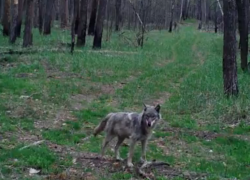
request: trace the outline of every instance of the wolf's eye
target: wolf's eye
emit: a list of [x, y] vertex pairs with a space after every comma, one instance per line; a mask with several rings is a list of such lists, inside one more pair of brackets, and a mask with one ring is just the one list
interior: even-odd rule
[[144, 117], [146, 118], [144, 119], [149, 119], [149, 115], [146, 114]]

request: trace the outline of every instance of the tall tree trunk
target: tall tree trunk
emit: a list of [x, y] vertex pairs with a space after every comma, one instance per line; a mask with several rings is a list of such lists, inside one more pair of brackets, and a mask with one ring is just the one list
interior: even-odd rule
[[129, 5], [128, 10], [128, 28], [130, 31], [131, 27], [131, 21], [133, 21], [133, 13], [131, 13], [131, 9]]
[[202, 0], [198, 0], [197, 5], [197, 18], [199, 21], [198, 29], [200, 29], [198, 30], [202, 29]]
[[11, 0], [5, 0], [4, 3], [4, 10], [2, 20], [3, 32], [3, 36], [9, 36], [10, 32], [10, 10]]
[[202, 0], [203, 4], [202, 5], [202, 18], [203, 24], [207, 24], [207, 1], [206, 0]]
[[11, 23], [10, 27], [11, 31], [9, 38], [10, 43], [15, 43], [17, 35], [16, 30], [17, 23], [18, 9], [18, 0], [11, 0]]
[[25, 25], [23, 41], [23, 47], [28, 47], [32, 45], [32, 25], [33, 15], [34, 1], [32, 0], [26, 0], [27, 2], [26, 10]]
[[101, 48], [102, 42], [103, 26], [105, 17], [105, 13], [107, 0], [100, 0], [98, 10], [96, 22], [94, 38], [93, 45], [93, 49], [100, 48]]
[[169, 27], [169, 32], [172, 32], [173, 23], [174, 13], [174, 8], [175, 4], [174, 0], [171, 0], [171, 17]]
[[73, 9], [73, 15], [71, 25], [71, 53], [73, 54], [75, 43], [76, 26], [77, 18], [79, 11], [79, 0], [74, 0]]
[[183, 14], [183, 10], [184, 0], [181, 0], [181, 4], [180, 13], [179, 21], [181, 21]]
[[249, 8], [248, 0], [237, 0], [236, 2], [238, 13], [238, 24], [240, 36], [240, 42], [239, 44], [241, 52], [241, 68], [243, 71], [247, 70], [248, 52], [248, 10], [249, 12], [248, 6]]
[[23, 12], [23, 8], [24, 0], [18, 0], [18, 14], [17, 21], [16, 32], [18, 37], [22, 36], [21, 35], [21, 28], [22, 24]]
[[185, 20], [189, 17], [188, 16], [190, 4], [190, 0], [186, 0], [185, 3], [183, 14], [183, 20]]
[[78, 0], [77, 3], [78, 4], [75, 4], [76, 9], [75, 10], [77, 14], [76, 13], [75, 27], [75, 34], [79, 33], [78, 32], [78, 29], [80, 21], [80, 13], [79, 15], [80, 11], [80, 0]]
[[120, 29], [119, 25], [121, 21], [121, 0], [116, 0], [116, 5], [115, 3], [116, 10], [116, 14], [115, 27], [115, 31], [119, 31], [120, 30], [119, 27]]
[[68, 0], [61, 0], [60, 3], [60, 14], [61, 24], [61, 28], [65, 28], [67, 26], [68, 16]]
[[0, 22], [2, 20], [2, 16], [3, 8], [3, 0], [0, 0]]
[[215, 6], [214, 9], [215, 9], [214, 12], [214, 28], [216, 34], [218, 31], [218, 15], [217, 8], [217, 4], [213, 5]]
[[54, 4], [54, 0], [47, 0], [46, 3], [46, 7], [44, 21], [44, 27], [43, 34], [46, 35], [50, 34], [51, 32], [52, 17], [52, 13]]
[[88, 0], [81, 0], [79, 22], [78, 33], [77, 46], [84, 46], [86, 41], [86, 37], [87, 21], [87, 14]]
[[89, 23], [88, 34], [90, 35], [94, 35], [95, 31], [96, 18], [97, 14], [98, 2], [98, 0], [92, 0], [92, 7], [90, 19]]
[[239, 90], [238, 89], [237, 71], [236, 56], [236, 7], [235, 0], [223, 0], [224, 20], [224, 36], [223, 57], [223, 70], [224, 88], [224, 92], [227, 96], [236, 95], [237, 95]]
[[47, 1], [43, 0], [39, 0], [39, 18], [38, 16], [39, 22], [39, 31], [41, 35], [43, 33], [44, 19], [45, 2]]
[[39, 7], [38, 0], [34, 0], [34, 13], [33, 24], [34, 28], [38, 28], [39, 26]]

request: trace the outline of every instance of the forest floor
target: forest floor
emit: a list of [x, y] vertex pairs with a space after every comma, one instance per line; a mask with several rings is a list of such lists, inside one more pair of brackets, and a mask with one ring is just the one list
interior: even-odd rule
[[[150, 179], [250, 179], [250, 173], [250, 92], [250, 76], [239, 69], [238, 74], [240, 93], [238, 98], [226, 99], [223, 94], [222, 65], [222, 35], [199, 31], [193, 26], [181, 26], [180, 31], [171, 34], [166, 31], [153, 31], [149, 32], [143, 49], [134, 47], [119, 34], [113, 34], [109, 42], [104, 41], [103, 49], [98, 51], [91, 50], [92, 37], [88, 37], [87, 47], [83, 48], [76, 48], [74, 55], [70, 54], [67, 45], [70, 40], [70, 32], [54, 29], [51, 36], [40, 36], [37, 30], [33, 33], [34, 46], [29, 49], [21, 49], [21, 39], [13, 46], [9, 45], [7, 38], [0, 36], [0, 179], [85, 179], [90, 180], [113, 179], [143, 179], [138, 174], [136, 169], [129, 170], [121, 163], [112, 160], [113, 155], [112, 146], [105, 159], [101, 159], [99, 155], [103, 134], [85, 141], [82, 140], [91, 134], [93, 129], [108, 112], [125, 111], [141, 111], [143, 107], [142, 103], [151, 104], [161, 103], [163, 119], [155, 130], [148, 147], [147, 159], [167, 162], [170, 166], [158, 166], [145, 169]], [[139, 167], [140, 144], [135, 151], [134, 163]], [[125, 158], [128, 150], [128, 143], [124, 143], [121, 149], [121, 156]], [[43, 141], [38, 145], [28, 147], [20, 150], [20, 148], [38, 141]], [[8, 54], [10, 48], [14, 51], [26, 51], [26, 53]], [[133, 33], [128, 30], [122, 35], [133, 37]]]

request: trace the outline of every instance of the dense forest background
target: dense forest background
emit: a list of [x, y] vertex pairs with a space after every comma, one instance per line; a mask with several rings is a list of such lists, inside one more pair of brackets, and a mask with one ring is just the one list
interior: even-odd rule
[[[249, 179], [250, 152], [250, 111], [248, 45], [249, 23], [249, 0], [243, 0], [0, 0], [0, 100], [0, 179], [52, 179], [56, 180], [81, 179], [91, 180], [108, 179], [228, 179]], [[134, 159], [135, 168], [131, 170], [126, 167], [126, 163], [113, 160], [114, 142], [104, 158], [100, 157], [100, 149], [104, 135], [92, 136], [93, 130], [107, 113], [122, 111], [142, 111], [144, 103], [152, 105], [161, 104], [162, 119], [154, 131], [148, 144], [147, 159], [153, 163], [142, 171], [140, 161], [140, 143], [136, 148]], [[126, 158], [130, 141], [126, 141], [121, 147], [121, 157]]]

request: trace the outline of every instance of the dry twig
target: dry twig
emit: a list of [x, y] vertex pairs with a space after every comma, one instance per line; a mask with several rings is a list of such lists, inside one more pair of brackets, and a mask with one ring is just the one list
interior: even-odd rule
[[18, 150], [20, 151], [27, 148], [41, 144], [46, 140], [40, 140], [42, 141], [38, 141], [23, 147]]

